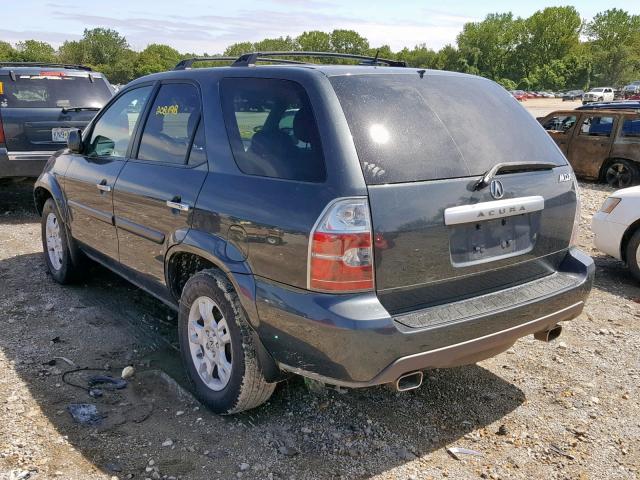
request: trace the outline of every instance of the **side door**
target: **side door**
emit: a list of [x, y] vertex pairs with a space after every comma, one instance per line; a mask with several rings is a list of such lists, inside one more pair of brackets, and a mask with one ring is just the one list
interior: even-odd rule
[[566, 156], [568, 156], [569, 144], [577, 118], [576, 114], [567, 112], [558, 112], [550, 115], [541, 122], [543, 127], [546, 130]]
[[137, 133], [131, 157], [120, 174], [114, 188], [114, 221], [117, 229], [121, 264], [131, 269], [138, 282], [151, 289], [165, 284], [164, 259], [167, 249], [182, 240], [189, 229], [194, 205], [208, 171], [204, 143], [204, 131], [200, 91], [196, 84], [168, 81], [161, 83], [147, 110], [145, 121]]
[[617, 116], [610, 114], [585, 114], [581, 118], [570, 145], [568, 158], [577, 175], [589, 178], [598, 178], [600, 174], [600, 170], [602, 165], [609, 157], [612, 146], [613, 137], [613, 133], [616, 129]]
[[119, 174], [125, 163], [139, 117], [152, 91], [152, 85], [146, 85], [124, 92], [103, 110], [84, 137], [82, 153], [73, 155], [72, 162], [65, 177], [65, 191], [71, 213], [71, 230], [73, 237], [84, 245], [113, 260], [118, 261], [118, 245], [116, 231], [113, 220], [113, 204], [112, 189]]

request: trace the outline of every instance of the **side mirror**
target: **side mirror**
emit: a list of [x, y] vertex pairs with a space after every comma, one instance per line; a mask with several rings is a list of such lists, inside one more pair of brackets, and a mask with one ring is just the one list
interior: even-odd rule
[[81, 132], [79, 129], [71, 129], [69, 133], [67, 141], [67, 146], [69, 150], [73, 153], [82, 153], [83, 145], [82, 141]]

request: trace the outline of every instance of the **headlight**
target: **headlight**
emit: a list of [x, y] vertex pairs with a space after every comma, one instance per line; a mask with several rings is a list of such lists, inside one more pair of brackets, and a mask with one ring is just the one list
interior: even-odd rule
[[579, 187], [576, 179], [574, 174], [572, 174], [574, 178], [573, 182], [576, 198], [576, 208], [574, 216], [573, 228], [570, 241], [570, 246], [577, 246], [579, 237], [579, 228], [581, 216], [581, 203]]
[[610, 214], [621, 201], [621, 199], [620, 198], [612, 197], [608, 197], [604, 202], [600, 210], [601, 212], [605, 213]]

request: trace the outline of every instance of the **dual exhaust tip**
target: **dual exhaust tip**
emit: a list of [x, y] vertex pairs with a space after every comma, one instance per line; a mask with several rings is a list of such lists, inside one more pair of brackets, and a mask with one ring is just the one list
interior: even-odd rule
[[[415, 371], [402, 375], [395, 381], [394, 386], [396, 391], [401, 392], [412, 390], [419, 388], [423, 382], [424, 376], [423, 371]], [[556, 325], [551, 328], [534, 333], [534, 338], [541, 341], [550, 342], [559, 337], [562, 331], [562, 327], [560, 325]]]

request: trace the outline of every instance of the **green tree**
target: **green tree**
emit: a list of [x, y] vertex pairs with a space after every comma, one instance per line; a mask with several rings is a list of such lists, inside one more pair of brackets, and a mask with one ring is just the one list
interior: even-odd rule
[[0, 61], [9, 61], [13, 59], [15, 55], [15, 52], [13, 48], [10, 43], [4, 41], [0, 41]]
[[224, 56], [230, 56], [237, 57], [244, 53], [248, 53], [254, 50], [253, 42], [238, 42], [240, 43], [235, 43], [226, 48], [224, 52]]
[[173, 69], [179, 61], [181, 57], [179, 52], [168, 45], [156, 44], [150, 44], [141, 52], [136, 57], [133, 70], [136, 76], [142, 76], [161, 71]]
[[640, 72], [640, 16], [630, 14], [623, 10], [615, 8], [598, 14], [587, 24], [585, 32], [590, 42], [596, 80], [601, 83], [616, 86], [632, 79]]
[[130, 48], [125, 38], [116, 31], [111, 29], [98, 28], [92, 29], [85, 29], [82, 40], [81, 41], [86, 49], [87, 61], [94, 65], [106, 65], [118, 62], [128, 49]]
[[58, 48], [58, 55], [60, 62], [71, 64], [84, 64], [91, 63], [91, 59], [88, 57], [88, 53], [85, 42], [81, 41], [66, 41]]
[[521, 20], [515, 19], [511, 13], [503, 14], [489, 14], [482, 22], [473, 22], [465, 24], [462, 31], [457, 38], [459, 53], [467, 66], [467, 70], [494, 79], [505, 78], [510, 72], [513, 55], [518, 45], [518, 40], [522, 26]]
[[405, 61], [410, 67], [431, 68], [437, 68], [438, 57], [438, 53], [431, 49], [429, 49], [424, 43], [414, 47], [414, 48], [410, 50], [406, 47], [395, 55], [397, 59]]
[[17, 42], [14, 57], [17, 61], [32, 62], [39, 62], [54, 63], [56, 60], [56, 53], [53, 47], [49, 44], [45, 42], [34, 40], [28, 40], [21, 42]]
[[327, 52], [332, 50], [331, 35], [328, 33], [320, 31], [311, 31], [307, 32], [303, 32], [296, 40], [301, 50], [317, 52]]
[[367, 54], [369, 47], [369, 41], [353, 30], [348, 30], [336, 29], [331, 32], [331, 50], [335, 52], [357, 54]]

